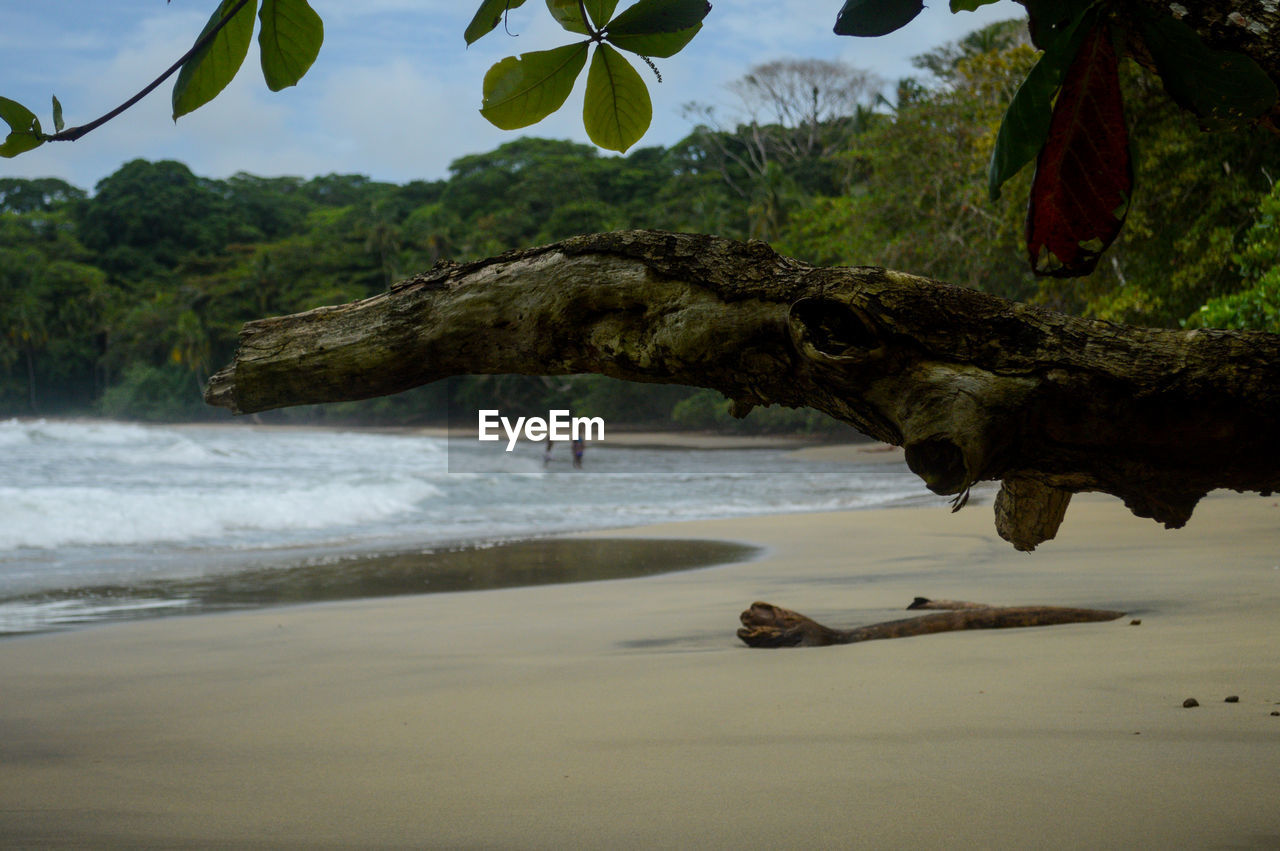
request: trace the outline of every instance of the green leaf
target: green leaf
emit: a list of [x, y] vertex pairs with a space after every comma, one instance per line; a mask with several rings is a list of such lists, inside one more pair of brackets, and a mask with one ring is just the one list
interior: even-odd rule
[[688, 43], [702, 28], [702, 23], [687, 29], [674, 32], [638, 35], [615, 35], [611, 33], [607, 36], [607, 40], [618, 48], [647, 57], [666, 58], [674, 55], [684, 48]]
[[10, 158], [39, 146], [45, 141], [38, 119], [35, 114], [24, 106], [8, 98], [0, 97], [0, 116], [8, 125], [11, 131], [0, 146], [0, 157]]
[[588, 74], [583, 113], [584, 126], [591, 140], [601, 148], [624, 152], [643, 136], [649, 126], [652, 116], [652, 104], [644, 81], [623, 55], [609, 46], [602, 44], [596, 49]]
[[1139, 28], [1153, 58], [1166, 90], [1175, 102], [1199, 116], [1211, 127], [1223, 128], [1243, 124], [1269, 111], [1277, 99], [1277, 88], [1265, 72], [1249, 57], [1239, 53], [1212, 49], [1203, 43], [1195, 31], [1185, 24], [1170, 17], [1144, 15]]
[[612, 17], [619, 0], [585, 0], [585, 6], [593, 24], [598, 29], [602, 29]]
[[522, 5], [526, 0], [484, 0], [464, 33], [464, 37], [468, 46], [497, 27], [506, 12]]
[[494, 125], [505, 130], [517, 129], [540, 121], [563, 105], [586, 61], [589, 41], [553, 49], [523, 54], [519, 57], [508, 57], [491, 67], [484, 77], [481, 114]]
[[306, 0], [264, 0], [260, 12], [261, 28], [258, 37], [262, 70], [268, 87], [274, 92], [296, 84], [312, 65], [318, 54], [324, 37], [323, 22]]
[[23, 133], [13, 132], [8, 135], [3, 144], [0, 144], [0, 157], [11, 158], [42, 145], [45, 140], [38, 135], [30, 133]]
[[52, 107], [55, 130], [55, 132], [60, 132], [64, 129], [63, 110], [61, 104], [55, 94], [52, 98]]
[[1027, 7], [1029, 29], [1033, 44], [1039, 49], [1049, 51], [1063, 48], [1076, 37], [1078, 23], [1088, 10], [1097, 5], [1098, 0], [1025, 0], [1023, 4]]
[[988, 188], [992, 201], [999, 199], [1001, 186], [1036, 156], [1047, 138], [1051, 118], [1053, 99], [1071, 59], [1059, 53], [1044, 53], [1020, 86], [1003, 117], [988, 169]]
[[561, 25], [565, 30], [579, 34], [588, 34], [588, 30], [583, 20], [577, 0], [546, 0], [547, 7], [552, 15]]
[[[173, 119], [187, 114], [215, 98], [238, 72], [248, 51], [252, 37], [257, 0], [249, 0], [217, 34], [213, 40], [184, 63], [179, 73], [172, 95]], [[197, 42], [216, 26], [223, 17], [235, 4], [236, 0], [222, 0], [198, 38]]]
[[923, 9], [923, 0], [846, 0], [838, 16], [834, 29], [835, 34], [865, 37], [881, 36], [892, 32], [904, 26], [916, 17]]
[[988, 167], [988, 192], [993, 201], [999, 199], [1001, 186], [1037, 155], [1048, 137], [1054, 97], [1079, 47], [1081, 39], [1096, 17], [1087, 6], [1078, 12], [1078, 17], [1060, 29], [1060, 38], [1055, 38], [1050, 49], [1046, 50], [1020, 86], [1003, 117]]
[[997, 2], [999, 0], [950, 0], [950, 12], [955, 13], [962, 11], [976, 11], [979, 7]]
[[39, 123], [35, 114], [24, 106], [8, 98], [0, 97], [0, 118], [5, 121], [13, 132], [27, 132], [33, 129], [39, 130]]
[[691, 28], [699, 24], [712, 7], [704, 0], [641, 0], [612, 20], [607, 27], [609, 37], [673, 33]]

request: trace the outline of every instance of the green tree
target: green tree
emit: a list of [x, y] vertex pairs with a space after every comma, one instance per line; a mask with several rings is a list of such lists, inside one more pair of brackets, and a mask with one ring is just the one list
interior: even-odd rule
[[1280, 185], [1275, 185], [1259, 204], [1256, 220], [1246, 233], [1241, 250], [1232, 257], [1239, 266], [1244, 283], [1243, 288], [1230, 294], [1209, 299], [1187, 322], [1189, 327], [1222, 328], [1236, 330], [1257, 330], [1280, 334]]
[[693, 132], [701, 151], [701, 168], [715, 170], [735, 197], [746, 204], [746, 236], [773, 241], [782, 235], [791, 211], [802, 208], [815, 196], [835, 196], [850, 191], [859, 175], [855, 159], [842, 155], [876, 119], [870, 107], [880, 96], [880, 81], [868, 72], [840, 62], [817, 60], [777, 60], [753, 66], [746, 75], [730, 84], [729, 89], [738, 102], [731, 112], [735, 122], [731, 130], [721, 123], [715, 105], [687, 104], [686, 115], [700, 122]]
[[272, 241], [298, 232], [304, 227], [307, 214], [319, 204], [307, 194], [305, 182], [298, 177], [260, 177], [239, 171], [226, 180], [215, 185], [225, 193], [230, 206], [230, 214], [241, 228], [233, 237], [248, 242]]
[[[1266, 166], [1280, 157], [1280, 138], [1260, 128], [1204, 133], [1189, 114], [1170, 103], [1155, 79], [1132, 64], [1122, 74], [1138, 172], [1146, 176], [1142, 191], [1132, 198], [1125, 229], [1092, 274], [1071, 280], [1031, 277], [1021, 245], [1023, 202], [1032, 175], [1024, 169], [998, 201], [989, 201], [980, 188], [992, 151], [1004, 107], [1037, 56], [1009, 24], [1002, 22], [915, 60], [933, 75], [924, 82], [902, 85], [896, 111], [865, 135], [850, 155], [864, 163], [868, 175], [859, 190], [846, 196], [815, 199], [796, 215], [777, 243], [785, 251], [821, 264], [874, 263], [911, 270], [1016, 299], [1035, 301], [1066, 312], [1143, 325], [1176, 326], [1209, 298], [1237, 289], [1242, 283], [1232, 256], [1252, 219], [1252, 209], [1268, 185]], [[984, 45], [997, 45], [993, 52], [978, 52]]]
[[[1010, 35], [1006, 24], [989, 27], [1002, 38], [969, 40], [964, 48], [949, 48], [921, 59], [921, 66], [942, 69], [927, 85], [899, 85], [900, 98], [893, 112], [871, 126], [843, 156], [858, 161], [864, 180], [849, 194], [816, 199], [797, 212], [777, 243], [786, 252], [820, 264], [878, 264], [907, 269], [1009, 297], [1026, 298], [1036, 290], [1018, 245], [1023, 209], [1020, 191], [1007, 192], [997, 203], [988, 200], [983, 182], [1005, 104], [1035, 61], [1035, 50]], [[980, 54], [975, 46], [992, 41], [1004, 47]], [[1014, 179], [1019, 183], [1030, 180], [1025, 173]], [[938, 56], [955, 57], [947, 66]]]
[[93, 197], [77, 208], [78, 234], [83, 244], [96, 253], [103, 268], [118, 274], [128, 271], [150, 276], [166, 272], [187, 256], [217, 253], [229, 242], [252, 237], [252, 230], [242, 228], [233, 214], [232, 204], [214, 181], [194, 176], [186, 165], [172, 161], [151, 162], [135, 159], [98, 183]]
[[23, 213], [50, 212], [71, 203], [83, 200], [87, 196], [84, 191], [56, 178], [23, 179], [19, 178], [0, 178], [0, 212]]
[[29, 187], [12, 180], [6, 197], [26, 200], [16, 205], [27, 212], [0, 211], [0, 365], [6, 375], [0, 378], [0, 406], [27, 413], [56, 412], [91, 402], [97, 383], [97, 364], [115, 294], [102, 271], [89, 263], [90, 253], [76, 239], [66, 208], [81, 196], [71, 187], [40, 181]]

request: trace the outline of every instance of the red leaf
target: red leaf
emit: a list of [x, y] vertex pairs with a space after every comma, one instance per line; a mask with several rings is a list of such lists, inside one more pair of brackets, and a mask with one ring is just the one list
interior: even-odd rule
[[1027, 218], [1026, 239], [1032, 270], [1039, 275], [1075, 277], [1090, 274], [1104, 250], [1118, 235], [1128, 208], [1133, 179], [1118, 73], [1117, 57], [1106, 26], [1099, 23], [1086, 35], [1066, 75], [1052, 115], [1048, 139], [1038, 156]]

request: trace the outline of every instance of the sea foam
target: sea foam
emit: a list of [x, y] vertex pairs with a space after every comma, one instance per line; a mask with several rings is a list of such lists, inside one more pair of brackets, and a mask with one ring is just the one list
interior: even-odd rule
[[141, 490], [93, 487], [0, 488], [0, 550], [98, 544], [114, 545], [153, 542], [197, 543], [248, 530], [269, 531], [311, 530], [360, 524], [415, 512], [420, 501], [441, 494], [440, 488], [423, 481], [405, 480], [397, 482], [362, 485], [339, 483], [322, 486], [264, 491], [164, 489]]

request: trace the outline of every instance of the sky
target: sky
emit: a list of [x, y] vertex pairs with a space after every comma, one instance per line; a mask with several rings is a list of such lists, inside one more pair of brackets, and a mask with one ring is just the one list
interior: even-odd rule
[[[170, 80], [125, 114], [73, 143], [50, 143], [16, 158], [0, 160], [0, 176], [59, 177], [86, 190], [133, 158], [180, 160], [201, 176], [223, 178], [240, 171], [264, 176], [356, 174], [398, 183], [447, 177], [449, 163], [460, 156], [487, 151], [524, 134], [588, 142], [580, 120], [585, 72], [563, 109], [538, 125], [510, 132], [491, 127], [479, 114], [483, 76], [488, 67], [507, 56], [572, 42], [536, 0], [510, 13], [509, 35], [501, 26], [468, 48], [461, 36], [480, 0], [309, 0], [325, 22], [325, 42], [316, 62], [298, 86], [273, 94], [264, 85], [254, 44], [237, 78], [211, 103], [175, 122], [170, 118]], [[51, 130], [51, 95], [63, 104], [67, 126], [81, 125], [112, 109], [149, 83], [188, 49], [214, 8], [214, 0], [46, 0], [38, 3], [0, 0], [0, 94], [28, 106]], [[653, 99], [654, 123], [639, 145], [670, 145], [692, 129], [680, 107], [689, 102], [730, 105], [726, 86], [757, 63], [786, 58], [837, 59], [872, 72], [888, 82], [916, 73], [909, 59], [994, 21], [1023, 16], [1023, 8], [1008, 0], [970, 12], [950, 13], [945, 2], [937, 0], [904, 29], [883, 38], [836, 37], [831, 31], [841, 0], [714, 0], [703, 29], [680, 55], [656, 61], [664, 79], [659, 85], [642, 66]]]

